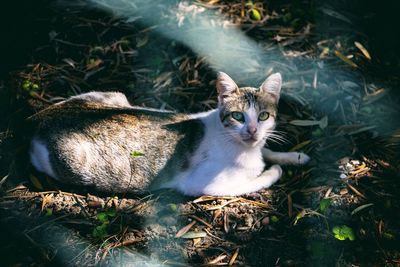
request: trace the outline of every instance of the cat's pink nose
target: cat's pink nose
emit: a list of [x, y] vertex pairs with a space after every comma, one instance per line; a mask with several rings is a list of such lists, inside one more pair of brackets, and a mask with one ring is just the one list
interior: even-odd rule
[[257, 131], [257, 127], [253, 125], [248, 125], [247, 130], [248, 133], [252, 135], [254, 135]]

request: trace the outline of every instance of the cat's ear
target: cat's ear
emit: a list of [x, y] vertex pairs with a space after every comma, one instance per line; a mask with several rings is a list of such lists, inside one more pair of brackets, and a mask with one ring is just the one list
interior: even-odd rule
[[271, 95], [271, 96], [275, 98], [276, 102], [280, 101], [279, 100], [282, 83], [282, 78], [280, 73], [275, 73], [271, 75], [261, 84], [260, 90]]
[[238, 93], [239, 89], [235, 82], [225, 73], [223, 72], [218, 72], [217, 75], [216, 87], [218, 92], [218, 99], [221, 104], [224, 102], [224, 99], [233, 93]]

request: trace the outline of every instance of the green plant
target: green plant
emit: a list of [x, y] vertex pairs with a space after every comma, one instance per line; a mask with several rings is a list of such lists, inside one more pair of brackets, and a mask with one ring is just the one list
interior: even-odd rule
[[139, 151], [131, 151], [130, 154], [133, 158], [134, 157], [144, 156], [144, 153], [143, 153]]
[[102, 239], [103, 238], [108, 235], [108, 233], [107, 229], [111, 219], [116, 216], [116, 214], [114, 210], [107, 210], [109, 211], [100, 212], [96, 215], [96, 219], [102, 224], [96, 226], [93, 230], [92, 233], [93, 237]]
[[324, 213], [328, 208], [331, 204], [332, 203], [331, 199], [324, 198], [324, 200], [323, 198], [320, 202], [320, 206], [319, 208], [322, 213]]
[[249, 0], [246, 6], [249, 7], [250, 17], [252, 20], [259, 21], [262, 19], [262, 15], [260, 11], [257, 9], [256, 5], [253, 4], [252, 0]]
[[335, 238], [342, 241], [348, 239], [352, 241], [355, 240], [355, 235], [352, 229], [349, 227], [345, 225], [340, 225], [342, 226], [337, 226], [333, 227], [332, 231], [334, 235]]

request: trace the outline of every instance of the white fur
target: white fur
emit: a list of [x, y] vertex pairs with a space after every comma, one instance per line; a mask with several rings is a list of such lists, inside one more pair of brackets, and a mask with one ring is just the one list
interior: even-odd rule
[[118, 107], [132, 107], [128, 101], [125, 95], [119, 92], [101, 92], [94, 91], [90, 92], [74, 96], [71, 97], [64, 101], [58, 103], [56, 104], [61, 104], [66, 102], [68, 101], [72, 101], [77, 99], [81, 100], [85, 100], [89, 102], [92, 102], [103, 103], [107, 105]]
[[57, 179], [57, 176], [54, 171], [49, 158], [49, 152], [46, 146], [40, 141], [36, 139], [33, 139], [31, 146], [30, 156], [33, 166], [39, 171], [45, 173], [50, 176]]
[[303, 153], [299, 152], [275, 152], [265, 148], [262, 148], [262, 153], [264, 160], [269, 161], [275, 163], [291, 165], [303, 165], [309, 162], [310, 158], [309, 156]]
[[282, 172], [280, 167], [277, 165], [272, 166], [269, 170], [263, 172], [265, 165], [262, 157], [261, 148], [264, 143], [260, 143], [253, 147], [245, 146], [238, 142], [232, 140], [223, 135], [223, 127], [218, 116], [218, 110], [213, 110], [208, 112], [194, 115], [193, 117], [201, 119], [206, 126], [206, 132], [202, 142], [192, 158], [190, 169], [180, 173], [170, 182], [166, 183], [161, 187], [173, 188], [177, 189], [186, 195], [199, 195], [203, 194], [214, 195], [239, 195], [256, 191], [262, 188], [270, 186], [280, 178]]

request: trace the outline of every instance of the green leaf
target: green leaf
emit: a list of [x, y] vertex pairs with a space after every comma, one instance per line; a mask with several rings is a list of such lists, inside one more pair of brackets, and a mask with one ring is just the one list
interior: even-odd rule
[[316, 137], [320, 137], [323, 133], [321, 129], [319, 128], [315, 129], [317, 130], [312, 131], [312, 136]]
[[296, 126], [306, 127], [309, 126], [315, 126], [320, 124], [320, 121], [308, 120], [293, 120], [288, 123]]
[[254, 5], [252, 0], [249, 0], [245, 5], [245, 6], [249, 6], [252, 7]]
[[320, 213], [317, 212], [313, 210], [305, 209], [303, 210], [297, 214], [294, 220], [293, 225], [296, 225], [301, 218], [308, 216], [318, 216], [326, 218], [325, 217], [325, 216]]
[[271, 216], [271, 222], [273, 223], [277, 223], [279, 220], [280, 219], [276, 216], [275, 215]]
[[22, 85], [22, 88], [25, 90], [29, 90], [31, 86], [32, 83], [28, 80], [25, 80]]
[[331, 199], [324, 198], [324, 200], [323, 198], [320, 202], [320, 208], [321, 212], [325, 212], [327, 209], [331, 204]]
[[144, 153], [137, 151], [133, 151], [129, 154], [133, 157], [144, 156]]
[[46, 208], [46, 211], [45, 216], [49, 217], [52, 216], [53, 212], [53, 209], [51, 208]]
[[352, 228], [349, 227], [345, 225], [340, 225], [342, 226], [337, 226], [333, 227], [332, 231], [334, 235], [335, 238], [342, 241], [348, 239], [352, 241], [355, 240], [355, 235], [352, 229]]
[[166, 206], [168, 207], [170, 211], [175, 212], [177, 212], [178, 209], [176, 204], [172, 203], [170, 203]]
[[99, 221], [105, 223], [103, 222], [108, 222], [108, 214], [105, 212], [101, 212], [96, 215], [96, 216]]
[[106, 215], [110, 217], [115, 217], [116, 215], [116, 211], [112, 209], [110, 210], [108, 210], [104, 213], [108, 214]]
[[250, 17], [252, 20], [259, 21], [261, 20], [261, 15], [259, 11], [258, 10], [253, 8], [254, 9], [251, 9]]
[[304, 210], [303, 210], [297, 214], [294, 221], [293, 225], [296, 225], [300, 219], [304, 217], [306, 215], [306, 211]]
[[396, 239], [395, 235], [389, 232], [383, 232], [382, 236], [387, 239], [391, 240], [395, 240]]
[[104, 224], [97, 226], [94, 228], [92, 233], [93, 237], [98, 238], [103, 238], [108, 235], [107, 228], [107, 224]]

